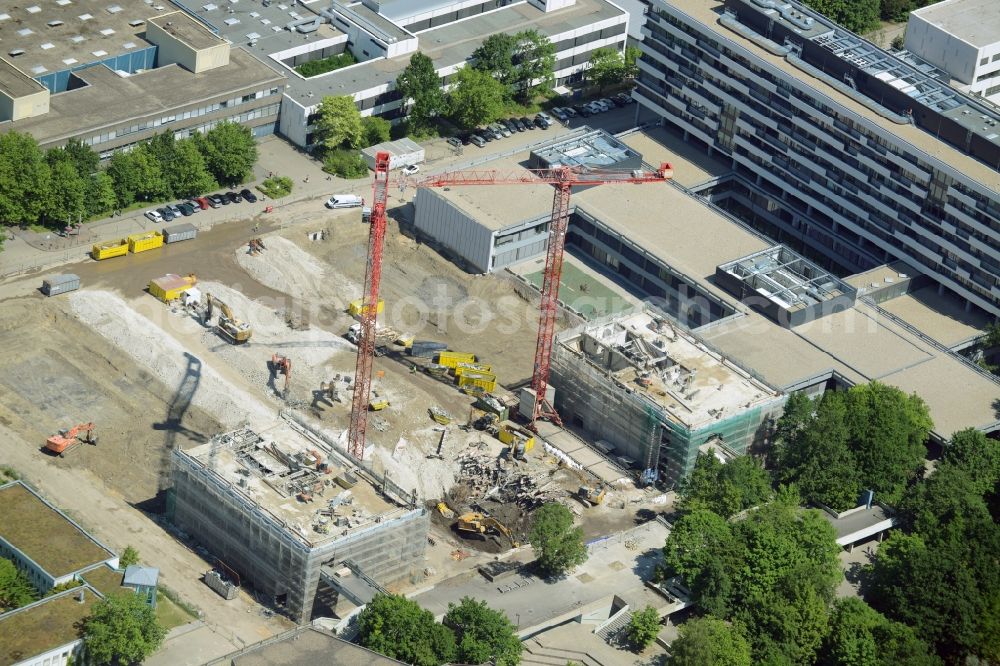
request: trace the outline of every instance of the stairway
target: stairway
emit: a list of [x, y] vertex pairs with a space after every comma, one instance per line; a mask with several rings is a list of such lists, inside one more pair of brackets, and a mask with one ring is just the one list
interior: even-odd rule
[[583, 652], [559, 648], [547, 647], [543, 645], [536, 639], [533, 638], [523, 642], [524, 648], [520, 662], [521, 666], [565, 666], [569, 662], [583, 666], [614, 666], [600, 661]]
[[630, 622], [633, 614], [627, 610], [620, 613], [610, 622], [604, 626], [597, 632], [597, 636], [610, 644], [614, 645], [616, 640], [626, 629]]

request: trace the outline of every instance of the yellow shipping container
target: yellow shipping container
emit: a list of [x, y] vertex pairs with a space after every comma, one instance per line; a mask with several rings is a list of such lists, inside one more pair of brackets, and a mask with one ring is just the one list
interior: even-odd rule
[[[363, 299], [357, 299], [349, 303], [348, 313], [352, 316], [358, 316], [362, 311], [363, 303]], [[384, 310], [384, 300], [379, 298], [376, 308], [376, 314], [381, 314]]]
[[439, 353], [438, 364], [451, 368], [455, 368], [460, 363], [476, 363], [476, 358], [475, 354], [458, 352], [443, 351]]
[[496, 376], [490, 373], [466, 372], [457, 378], [459, 388], [475, 387], [488, 392], [495, 390], [496, 386]]
[[510, 421], [505, 421], [500, 424], [499, 428], [498, 437], [503, 444], [511, 445], [517, 441], [523, 442], [524, 448], [524, 452], [530, 452], [533, 448], [535, 444], [535, 438], [532, 432]]
[[94, 260], [101, 260], [128, 254], [129, 244], [126, 239], [118, 239], [120, 240], [93, 245], [91, 255]]
[[488, 373], [492, 372], [492, 368], [490, 364], [472, 363], [458, 363], [455, 368], [454, 373], [457, 378], [464, 373], [470, 371], [484, 373]]
[[166, 303], [179, 298], [183, 292], [194, 286], [197, 281], [196, 277], [192, 274], [187, 276], [179, 276], [175, 274], [168, 274], [162, 277], [151, 280], [148, 286], [149, 293], [160, 300]]
[[158, 231], [152, 231], [139, 234], [135, 234], [128, 236], [128, 248], [130, 252], [137, 253], [157, 248], [162, 246], [164, 241], [162, 233]]

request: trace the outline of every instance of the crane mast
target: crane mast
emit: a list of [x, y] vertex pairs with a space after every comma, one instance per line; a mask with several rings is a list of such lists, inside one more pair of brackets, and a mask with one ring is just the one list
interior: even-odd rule
[[386, 152], [378, 152], [376, 156], [367, 263], [362, 306], [359, 316], [360, 328], [357, 345], [358, 349], [348, 444], [349, 453], [360, 461], [364, 456], [375, 342], [377, 310], [386, 222], [390, 154]]

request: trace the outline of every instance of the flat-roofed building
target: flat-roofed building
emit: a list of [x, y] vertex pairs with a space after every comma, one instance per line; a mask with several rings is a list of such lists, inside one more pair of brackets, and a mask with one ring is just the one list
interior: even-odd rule
[[796, 2], [778, 3], [767, 0], [650, 0], [635, 99], [656, 112], [680, 140], [728, 164], [728, 175], [701, 193], [772, 236], [845, 275], [895, 261], [904, 261], [946, 293], [959, 296], [967, 308], [978, 308], [996, 318], [1000, 313], [1000, 115], [995, 108], [948, 86], [919, 64], [915, 65], [870, 44]]

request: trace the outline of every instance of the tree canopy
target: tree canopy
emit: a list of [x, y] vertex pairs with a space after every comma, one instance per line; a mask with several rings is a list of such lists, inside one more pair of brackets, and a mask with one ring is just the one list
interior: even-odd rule
[[505, 86], [513, 85], [515, 81], [514, 54], [517, 44], [517, 39], [512, 35], [504, 33], [496, 33], [486, 38], [478, 48], [472, 54], [471, 61], [474, 68], [490, 75]]
[[626, 634], [631, 645], [638, 650], [644, 649], [655, 640], [660, 630], [660, 617], [657, 609], [647, 605], [644, 609], [636, 611], [632, 616], [626, 628]]
[[391, 123], [383, 118], [375, 116], [362, 117], [363, 142], [364, 147], [369, 147], [390, 140], [391, 136]]
[[752, 662], [750, 644], [738, 628], [722, 620], [712, 617], [703, 617], [690, 619], [679, 627], [678, 637], [671, 645], [671, 664], [675, 666], [750, 666]]
[[48, 207], [51, 190], [51, 172], [35, 139], [30, 135], [17, 132], [0, 133], [0, 222], [7, 224], [29, 224], [38, 222]]
[[589, 83], [601, 89], [620, 82], [624, 79], [625, 67], [625, 61], [621, 52], [616, 49], [603, 47], [594, 50], [591, 54], [588, 68], [585, 72], [585, 77]]
[[413, 601], [397, 595], [378, 594], [358, 616], [358, 642], [365, 647], [389, 657], [420, 666], [434, 666], [454, 660], [456, 656], [455, 637], [449, 629], [435, 621], [433, 615]]
[[257, 145], [249, 128], [234, 122], [221, 122], [203, 135], [196, 135], [200, 140], [198, 145], [204, 157], [207, 168], [216, 181], [222, 184], [232, 185], [243, 182], [249, 176], [258, 156]]
[[10, 560], [5, 558], [0, 558], [0, 613], [23, 606], [36, 600], [38, 595], [27, 576]]
[[446, 110], [446, 100], [440, 88], [440, 79], [434, 68], [432, 59], [418, 51], [412, 55], [409, 64], [396, 79], [396, 88], [405, 100], [409, 99], [414, 101], [408, 109], [408, 119], [414, 127], [425, 127], [436, 117]]
[[587, 549], [583, 542], [583, 528], [573, 526], [573, 514], [563, 505], [554, 502], [545, 504], [534, 512], [533, 522], [529, 536], [529, 540], [537, 556], [538, 563], [542, 571], [548, 575], [558, 576], [587, 560]]
[[352, 97], [345, 96], [327, 96], [322, 99], [317, 110], [315, 123], [316, 143], [326, 150], [333, 150], [341, 148], [355, 149], [361, 147], [363, 132], [360, 114]]
[[872, 0], [806, 0], [805, 4], [853, 32], [862, 34], [879, 28], [880, 4]]
[[856, 597], [835, 600], [831, 614], [829, 631], [824, 640], [818, 663], [827, 666], [895, 666], [900, 663], [915, 666], [937, 666], [943, 662], [930, 651], [928, 645], [916, 637], [912, 629], [903, 624], [889, 620]]
[[765, 502], [772, 496], [770, 476], [756, 459], [749, 456], [740, 456], [724, 464], [710, 453], [699, 453], [692, 471], [682, 484], [680, 491], [680, 501], [678, 507], [682, 510], [703, 507], [727, 518], [741, 511]]
[[123, 569], [134, 564], [138, 564], [140, 561], [140, 557], [138, 551], [130, 545], [127, 545], [125, 549], [119, 557], [119, 567]]
[[485, 72], [467, 66], [458, 70], [454, 76], [455, 83], [449, 94], [449, 106], [451, 119], [462, 128], [471, 128], [492, 122], [503, 114], [507, 99], [507, 90], [504, 85]]
[[131, 151], [115, 153], [109, 162], [107, 173], [112, 179], [119, 206], [124, 208], [138, 201], [153, 201], [168, 194], [167, 187], [159, 164], [147, 145], [140, 145]]
[[457, 658], [461, 663], [476, 664], [491, 662], [499, 666], [515, 666], [519, 663], [523, 646], [516, 634], [516, 629], [504, 613], [488, 608], [486, 601], [479, 601], [466, 597], [457, 605], [450, 602], [448, 611], [443, 620], [443, 624], [454, 631], [457, 648]]
[[529, 101], [536, 91], [551, 89], [554, 83], [555, 46], [546, 36], [534, 29], [528, 29], [515, 35], [516, 44], [513, 55], [514, 71], [513, 94], [523, 101]]
[[89, 617], [84, 620], [84, 638], [89, 659], [95, 664], [127, 664], [141, 662], [160, 647], [166, 632], [157, 619], [154, 609], [147, 605], [141, 596], [128, 592], [110, 595], [96, 602]]

